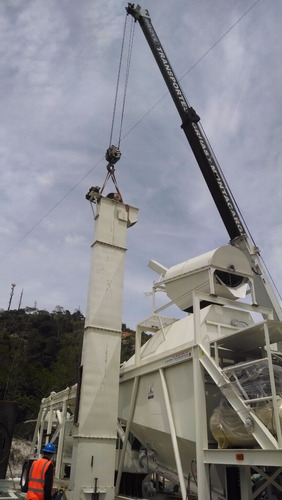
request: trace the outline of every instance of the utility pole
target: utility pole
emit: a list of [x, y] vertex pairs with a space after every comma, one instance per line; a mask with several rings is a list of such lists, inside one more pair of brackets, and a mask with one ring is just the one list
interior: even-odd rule
[[8, 307], [8, 311], [10, 311], [11, 304], [13, 295], [14, 295], [14, 289], [16, 285], [17, 284], [13, 283], [11, 285], [11, 290], [9, 302]]

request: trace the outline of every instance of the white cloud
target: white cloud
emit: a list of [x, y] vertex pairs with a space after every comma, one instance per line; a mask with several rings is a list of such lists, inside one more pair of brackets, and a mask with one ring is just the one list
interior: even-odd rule
[[65, 238], [65, 241], [67, 245], [74, 246], [80, 245], [81, 243], [85, 243], [85, 241], [82, 235], [76, 234], [67, 234]]
[[[93, 234], [93, 216], [84, 196], [91, 185], [102, 185], [107, 174], [103, 157], [109, 140], [126, 2], [32, 0], [28, 2], [14, 1], [0, 4], [1, 105], [0, 128], [1, 204], [0, 239], [0, 307], [6, 307], [11, 282], [16, 282], [15, 304], [20, 290], [24, 288], [23, 305], [33, 305], [34, 301], [51, 311], [58, 303], [70, 311], [80, 306], [84, 314]], [[174, 1], [148, 0], [147, 8], [177, 76], [187, 73], [181, 84], [189, 100], [200, 115], [204, 127], [234, 194], [275, 281], [282, 280], [282, 264], [279, 258], [281, 227], [281, 95], [282, 66], [276, 62], [281, 59], [282, 34], [279, 23], [282, 7], [278, 2], [273, 10], [261, 1], [189, 72], [189, 68], [206, 52], [254, 2], [250, 0], [229, 0], [225, 2], [178, 0], [176, 9]], [[170, 96], [159, 100], [167, 91], [159, 71], [139, 26], [135, 26], [135, 40], [123, 129], [122, 158], [116, 169], [117, 180], [125, 201], [140, 208], [138, 225], [129, 231], [125, 286], [124, 320], [130, 327], [147, 315], [148, 301], [143, 296], [154, 278], [146, 263], [152, 257], [169, 266], [226, 243], [228, 237], [180, 126], [180, 121]], [[110, 182], [105, 192], [113, 190]], [[114, 139], [119, 135], [116, 125]]]

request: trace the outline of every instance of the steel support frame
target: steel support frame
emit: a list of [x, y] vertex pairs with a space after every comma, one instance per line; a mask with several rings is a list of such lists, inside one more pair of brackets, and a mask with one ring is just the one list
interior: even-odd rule
[[174, 419], [167, 386], [165, 378], [164, 370], [160, 368], [159, 372], [164, 396], [164, 398], [171, 436], [173, 449], [175, 458], [178, 476], [180, 484], [180, 488], [182, 497], [182, 500], [186, 500], [187, 494], [183, 471], [180, 456], [177, 440], [176, 430], [175, 428]]
[[[270, 484], [282, 493], [282, 486], [276, 480], [282, 470], [281, 463], [281, 446], [282, 440], [279, 414], [273, 369], [271, 348], [267, 323], [264, 323], [265, 344], [268, 362], [274, 412], [274, 420], [277, 431], [277, 441], [255, 414], [236, 393], [232, 394], [231, 400], [227, 398], [243, 422], [250, 415], [254, 422], [254, 436], [262, 448], [261, 450], [241, 450], [245, 459], [245, 464], [238, 463], [236, 450], [208, 450], [206, 409], [205, 402], [205, 392], [204, 369], [211, 376], [219, 388], [230, 385], [229, 379], [214, 360], [210, 357], [210, 345], [205, 342], [201, 335], [200, 312], [200, 301], [206, 299], [205, 294], [194, 292], [193, 297], [194, 325], [194, 336], [195, 346], [193, 350], [193, 363], [195, 407], [197, 465], [198, 485], [198, 500], [210, 499], [209, 483], [210, 479], [208, 466], [212, 463], [237, 465], [240, 469], [240, 480], [241, 500], [255, 500]], [[251, 467], [265, 479], [264, 483], [252, 493], [250, 477]], [[272, 311], [263, 307], [259, 307], [256, 309], [269, 319], [273, 318]], [[256, 464], [263, 466], [268, 465], [276, 468], [273, 474], [269, 475]], [[252, 310], [252, 306], [243, 303], [241, 308]], [[214, 296], [215, 302], [220, 299]], [[228, 300], [224, 302], [228, 305]]]
[[192, 350], [193, 358], [193, 373], [195, 416], [196, 446], [197, 477], [198, 491], [198, 500], [210, 500], [210, 481], [209, 464], [205, 463], [204, 454], [204, 449], [208, 447], [207, 426], [206, 400], [205, 397], [205, 386], [204, 369], [200, 362], [200, 353], [199, 349], [196, 345]]
[[277, 436], [277, 441], [280, 449], [282, 446], [282, 442], [281, 427], [278, 407], [277, 403], [277, 399], [275, 383], [272, 356], [270, 342], [268, 329], [266, 323], [264, 323], [264, 330], [267, 354], [269, 370], [270, 384], [271, 386], [272, 400], [274, 416], [275, 428]]
[[279, 491], [282, 492], [282, 487], [281, 485], [277, 483], [276, 478], [278, 478], [282, 471], [282, 467], [278, 467], [271, 475], [265, 473], [261, 468], [254, 466], [253, 465], [253, 469], [264, 478], [264, 482], [261, 485], [261, 486], [256, 489], [252, 498], [255, 499], [267, 488], [271, 485]]
[[244, 424], [249, 417], [253, 423], [253, 430], [252, 434], [262, 449], [278, 449], [279, 447], [277, 441], [251, 408], [248, 407], [236, 392], [232, 389], [232, 384], [228, 379], [226, 375], [221, 371], [212, 358], [209, 357], [203, 346], [199, 346], [198, 348], [201, 352], [200, 362], [207, 372], [209, 374], [225, 396]]
[[241, 466], [239, 467], [240, 479], [240, 491], [241, 499], [239, 500], [252, 500], [253, 497], [252, 492], [252, 487], [250, 478], [251, 476], [250, 466]]
[[[265, 341], [269, 367], [270, 378], [273, 400], [274, 413], [275, 423], [279, 429], [277, 433], [278, 437], [278, 442], [252, 410], [232, 389], [232, 385], [228, 378], [214, 360], [210, 357], [210, 348], [206, 345], [202, 345], [202, 343], [206, 344], [202, 338], [201, 334], [200, 313], [200, 301], [207, 298], [205, 294], [194, 292], [193, 297], [194, 325], [194, 330], [195, 334], [194, 338], [196, 347], [194, 349], [195, 353], [198, 357], [199, 361], [212, 378], [216, 384], [222, 391], [242, 421], [245, 422], [250, 416], [253, 422], [254, 430], [253, 435], [262, 449], [279, 449], [281, 446], [281, 432], [279, 416], [276, 400], [276, 395], [271, 352], [270, 345], [268, 328], [266, 322], [264, 325]], [[269, 317], [272, 318], [272, 312], [263, 308], [257, 308]], [[240, 303], [240, 307], [252, 310], [252, 306]], [[226, 395], [226, 388], [231, 387]], [[224, 303], [229, 303], [229, 300], [224, 300]], [[201, 356], [198, 355], [201, 350]], [[205, 403], [203, 399], [202, 404]], [[197, 393], [195, 392], [195, 398]]]
[[61, 478], [63, 478], [64, 470], [63, 471], [64, 465], [64, 464], [62, 460], [63, 449], [64, 439], [66, 420], [67, 408], [67, 402], [68, 401], [64, 400], [62, 409], [60, 417], [61, 421], [59, 425], [59, 436], [57, 454], [57, 458], [55, 472], [56, 477]]
[[193, 296], [194, 329], [194, 337], [195, 345], [192, 349], [193, 367], [193, 375], [195, 414], [196, 447], [197, 474], [198, 492], [198, 500], [210, 500], [210, 478], [209, 467], [204, 460], [204, 449], [208, 447], [207, 420], [204, 369], [200, 362], [200, 352], [199, 347], [197, 344], [197, 339], [201, 338], [200, 307], [200, 301], [194, 291]]

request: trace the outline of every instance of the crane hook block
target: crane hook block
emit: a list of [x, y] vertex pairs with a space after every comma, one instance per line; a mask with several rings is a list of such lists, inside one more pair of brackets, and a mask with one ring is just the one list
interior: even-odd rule
[[115, 164], [120, 159], [121, 155], [119, 148], [113, 145], [107, 149], [105, 156], [105, 158], [109, 163], [111, 165]]

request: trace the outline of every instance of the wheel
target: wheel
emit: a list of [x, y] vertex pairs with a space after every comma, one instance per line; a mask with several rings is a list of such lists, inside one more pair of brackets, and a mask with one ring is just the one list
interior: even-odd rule
[[21, 491], [26, 493], [28, 490], [28, 481], [29, 471], [33, 460], [28, 460], [23, 463], [22, 471], [20, 481], [20, 485]]

